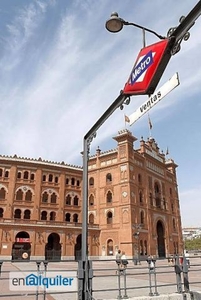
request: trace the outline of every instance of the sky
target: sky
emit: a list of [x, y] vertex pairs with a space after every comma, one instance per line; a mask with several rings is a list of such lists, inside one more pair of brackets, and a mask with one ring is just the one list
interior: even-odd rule
[[[125, 26], [121, 32], [113, 34], [105, 30], [105, 22], [112, 12], [118, 12], [120, 17], [127, 21], [136, 23], [153, 30], [165, 37], [170, 27], [178, 26], [180, 17], [188, 14], [198, 1], [192, 0], [155, 0], [151, 1], [115, 0], [45, 0], [0, 0], [0, 123], [0, 154], [32, 158], [38, 158], [58, 162], [64, 161], [69, 164], [82, 166], [82, 158], [80, 153], [83, 149], [83, 137], [118, 96], [125, 84], [142, 45], [142, 31], [132, 26]], [[178, 71], [180, 81], [180, 85], [149, 111], [149, 115], [153, 126], [151, 133], [161, 150], [169, 149], [169, 155], [178, 165], [177, 173], [182, 221], [183, 228], [201, 226], [201, 149], [201, 103], [200, 99], [201, 85], [201, 64], [200, 53], [201, 39], [200, 34], [201, 16], [191, 29], [189, 40], [181, 42], [181, 50], [172, 57], [157, 87], [159, 88]], [[146, 100], [148, 96], [133, 96], [129, 105], [122, 110], [117, 109], [101, 127], [90, 146], [92, 156], [98, 146], [103, 151], [116, 148], [116, 142], [112, 139], [120, 130], [125, 129], [124, 114], [130, 115]], [[138, 139], [135, 145], [138, 149], [141, 136], [146, 140], [149, 136], [147, 113], [132, 126], [126, 126]], [[159, 41], [155, 35], [146, 33], [146, 41], [148, 45]]]

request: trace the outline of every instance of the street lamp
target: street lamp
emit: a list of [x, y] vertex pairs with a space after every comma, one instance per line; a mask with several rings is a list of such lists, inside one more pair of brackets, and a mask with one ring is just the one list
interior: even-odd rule
[[130, 25], [151, 33], [158, 37], [160, 39], [165, 39], [166, 37], [160, 35], [154, 31], [150, 29], [143, 26], [138, 25], [138, 24], [126, 21], [123, 19], [119, 17], [117, 12], [113, 12], [111, 15], [110, 19], [107, 20], [105, 26], [108, 31], [113, 33], [117, 33], [117, 32], [121, 31], [124, 25]]

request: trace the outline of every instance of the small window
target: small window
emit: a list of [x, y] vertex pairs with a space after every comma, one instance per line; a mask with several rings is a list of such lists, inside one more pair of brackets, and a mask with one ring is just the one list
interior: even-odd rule
[[21, 179], [21, 172], [18, 172], [17, 177], [19, 179]]
[[50, 221], [55, 221], [56, 217], [56, 212], [52, 212], [54, 211], [50, 212]]
[[71, 217], [70, 213], [66, 213], [65, 218], [66, 223], [67, 222], [70, 222]]
[[112, 182], [112, 177], [111, 173], [108, 173], [106, 176], [106, 180], [107, 184], [108, 182]]
[[107, 215], [107, 224], [112, 224], [113, 222], [113, 216], [112, 212], [108, 212]]
[[111, 191], [108, 191], [107, 196], [107, 203], [111, 203], [112, 201], [112, 195]]
[[71, 185], [74, 186], [75, 184], [75, 179], [73, 178], [71, 178]]
[[36, 174], [32, 173], [30, 178], [32, 182], [33, 180], [34, 182], [35, 176], [35, 175]]
[[57, 199], [57, 195], [54, 193], [52, 193], [51, 198], [51, 203], [56, 203]]
[[78, 206], [78, 202], [79, 200], [77, 196], [75, 196], [74, 199], [74, 205], [77, 206]]
[[94, 178], [92, 176], [89, 180], [89, 186], [94, 186]]
[[0, 218], [3, 218], [3, 214], [4, 212], [3, 208], [0, 208]]
[[4, 170], [0, 169], [0, 177], [2, 177], [3, 171]]
[[25, 195], [25, 201], [31, 201], [32, 199], [32, 192], [29, 190], [28, 190]]
[[44, 183], [46, 180], [46, 175], [43, 175], [43, 179], [42, 179]]
[[142, 205], [143, 201], [143, 195], [141, 191], [139, 193], [139, 201]]
[[14, 218], [19, 219], [21, 219], [21, 210], [20, 209], [16, 209], [14, 213]]
[[91, 194], [89, 197], [89, 205], [92, 206], [94, 205], [94, 196]]
[[94, 216], [95, 215], [91, 214], [89, 216], [89, 224], [94, 224]]
[[144, 213], [144, 211], [141, 211], [140, 216], [140, 223], [143, 224], [144, 224], [145, 220]]
[[66, 185], [69, 185], [69, 180], [70, 179], [66, 178]]
[[5, 178], [8, 178], [9, 176], [9, 171], [6, 171], [5, 174]]
[[71, 205], [71, 196], [68, 194], [66, 197], [66, 205]]
[[42, 196], [42, 201], [43, 203], [47, 203], [48, 201], [48, 196], [47, 192], [44, 192]]
[[29, 178], [29, 174], [27, 170], [26, 172], [25, 170], [23, 178], [26, 180]]
[[30, 219], [30, 214], [31, 214], [30, 210], [25, 210], [24, 213], [24, 219]]
[[55, 178], [55, 182], [57, 185], [58, 181], [58, 176], [56, 176]]
[[80, 184], [80, 181], [78, 179], [77, 181], [77, 185], [79, 188]]
[[41, 214], [41, 220], [47, 220], [47, 212], [46, 211], [42, 211]]
[[5, 199], [6, 193], [5, 189], [2, 187], [0, 190], [0, 199], [3, 200]]
[[53, 175], [51, 174], [49, 174], [49, 178], [48, 181], [51, 182], [53, 181]]
[[73, 222], [76, 223], [78, 222], [78, 214], [74, 214], [73, 217]]
[[23, 200], [23, 193], [21, 189], [19, 189], [16, 194], [16, 200], [20, 200], [19, 201]]

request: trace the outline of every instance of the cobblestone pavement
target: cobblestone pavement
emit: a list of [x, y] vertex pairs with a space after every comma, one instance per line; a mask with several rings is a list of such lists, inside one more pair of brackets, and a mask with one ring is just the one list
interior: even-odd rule
[[[126, 291], [124, 288], [125, 278], [122, 274], [120, 277], [121, 289], [120, 293], [118, 289], [118, 278], [116, 265], [115, 261], [94, 261], [93, 264], [94, 273], [93, 284], [93, 297], [95, 300], [106, 299], [116, 299], [120, 295], [125, 298], [128, 297], [130, 298], [140, 296], [148, 296], [150, 292], [157, 294], [171, 294], [177, 292], [176, 279], [176, 275], [174, 271], [174, 266], [168, 266], [167, 260], [156, 261], [156, 275], [157, 289], [154, 285], [154, 274], [151, 275], [151, 280], [152, 286], [151, 291], [149, 286], [150, 280], [147, 264], [144, 260], [140, 265], [134, 265], [132, 261], [129, 262], [126, 272]], [[47, 294], [43, 291], [39, 291], [43, 294], [29, 296], [25, 294], [17, 292], [11, 292], [9, 289], [9, 281], [8, 283], [9, 272], [24, 271], [32, 272], [37, 270], [35, 262], [22, 263], [18, 262], [19, 263], [3, 262], [0, 280], [0, 299], [23, 300], [27, 299], [30, 300], [72, 300], [77, 299], [77, 294], [63, 294]], [[196, 257], [191, 262], [191, 266], [189, 270], [189, 274], [190, 290], [201, 291], [201, 257]], [[48, 270], [55, 271], [77, 271], [77, 262], [57, 262], [57, 263], [48, 263]]]

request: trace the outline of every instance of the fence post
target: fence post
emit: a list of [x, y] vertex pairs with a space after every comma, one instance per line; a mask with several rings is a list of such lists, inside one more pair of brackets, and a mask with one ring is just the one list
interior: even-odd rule
[[153, 296], [154, 294], [152, 291], [152, 284], [151, 275], [153, 272], [154, 267], [153, 264], [152, 257], [150, 256], [148, 256], [147, 260], [149, 272], [149, 287], [150, 289], [149, 296]]
[[[40, 266], [41, 262], [40, 261], [36, 261], [37, 269], [37, 274], [39, 277], [40, 270]], [[36, 300], [38, 300], [39, 292], [39, 287], [37, 284], [36, 296]]]
[[122, 270], [121, 272], [120, 264], [118, 264], [118, 269], [117, 273], [118, 277], [118, 294], [117, 299], [122, 299], [123, 298], [121, 294], [121, 277], [120, 279], [121, 274]]
[[3, 261], [0, 261], [0, 277], [1, 275], [1, 270], [3, 263]]
[[[46, 277], [47, 268], [48, 264], [48, 262], [46, 259], [44, 262], [43, 260], [44, 268], [44, 277]], [[46, 288], [44, 285], [43, 298], [45, 300], [46, 298]]]
[[189, 287], [189, 285], [188, 271], [189, 265], [187, 263], [187, 261], [185, 255], [183, 257], [183, 276], [184, 286], [184, 290], [185, 292], [189, 292], [190, 288]]
[[126, 266], [123, 271], [124, 281], [124, 294], [123, 299], [128, 299], [129, 298], [127, 294], [126, 280]]
[[177, 288], [177, 292], [180, 293], [182, 293], [182, 288], [181, 273], [182, 271], [181, 266], [179, 261], [179, 257], [180, 256], [176, 255], [175, 260], [175, 267], [174, 265], [176, 276]]
[[155, 290], [154, 295], [158, 296], [159, 294], [157, 290], [157, 286], [156, 273], [156, 260], [152, 259], [154, 266], [153, 272], [154, 274], [154, 284]]

